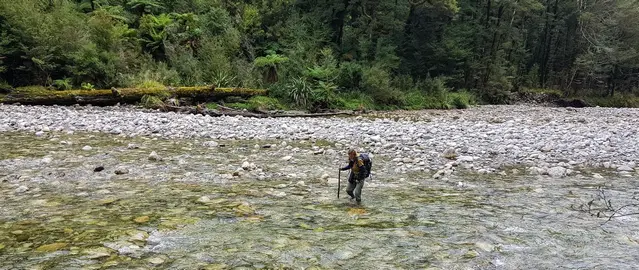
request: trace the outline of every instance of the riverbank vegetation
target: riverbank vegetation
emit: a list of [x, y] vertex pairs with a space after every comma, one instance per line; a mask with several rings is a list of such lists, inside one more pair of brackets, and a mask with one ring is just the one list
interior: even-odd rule
[[16, 87], [39, 85], [51, 90], [124, 88], [210, 85], [232, 88], [267, 89], [270, 97], [289, 107], [313, 110], [337, 108], [354, 109], [391, 109], [462, 108], [479, 103], [503, 104], [517, 100], [521, 93], [543, 91], [556, 93], [558, 98], [579, 98], [591, 105], [632, 107], [638, 105], [639, 52], [638, 4], [634, 1], [481, 0], [319, 1], [298, 0], [258, 1], [187, 0], [19, 0], [0, 2], [0, 94], [9, 92]]

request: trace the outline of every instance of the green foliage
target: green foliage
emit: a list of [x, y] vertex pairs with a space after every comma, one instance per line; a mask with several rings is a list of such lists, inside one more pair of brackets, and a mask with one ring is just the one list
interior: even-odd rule
[[90, 83], [84, 82], [81, 85], [81, 89], [84, 90], [94, 90], [95, 88], [95, 86]]
[[313, 94], [313, 89], [310, 83], [306, 79], [299, 77], [301, 78], [294, 78], [287, 83], [285, 87], [287, 94], [288, 98], [293, 101], [295, 105], [296, 105], [305, 109], [310, 102], [311, 95]]
[[346, 93], [338, 94], [338, 99], [337, 104], [341, 107], [345, 109], [351, 110], [370, 109], [374, 109], [375, 105], [374, 101], [371, 97], [366, 94], [359, 92], [348, 92]]
[[285, 62], [288, 61], [288, 58], [275, 54], [272, 54], [262, 57], [255, 58], [254, 65], [257, 67], [276, 67], [277, 65]]
[[381, 105], [400, 106], [404, 104], [404, 101], [401, 92], [391, 86], [391, 76], [389, 72], [380, 67], [375, 66], [365, 70], [363, 73], [362, 89], [370, 95], [376, 103]]
[[145, 89], [153, 89], [162, 88], [166, 87], [163, 84], [153, 80], [145, 80], [135, 86], [136, 88]]
[[158, 97], [153, 95], [144, 95], [141, 99], [140, 103], [144, 108], [153, 109], [159, 109], [164, 107], [165, 105], [163, 101]]
[[592, 96], [588, 97], [584, 97], [584, 100], [589, 104], [594, 106], [607, 107], [614, 107], [639, 108], [639, 96], [632, 94], [620, 94], [612, 97], [594, 97]]
[[54, 80], [52, 85], [53, 85], [54, 88], [58, 90], [69, 90], [73, 88], [73, 86], [70, 78], [66, 78], [64, 79], [58, 80]]
[[315, 110], [340, 107], [359, 107], [358, 102], [377, 108], [446, 108], [465, 107], [473, 101], [453, 89], [466, 89], [484, 103], [508, 103], [513, 91], [524, 89], [560, 89], [567, 94], [594, 96], [626, 107], [618, 96], [632, 100], [634, 83], [638, 80], [639, 58], [639, 3], [631, 0], [607, 1], [584, 0], [578, 5], [570, 1], [514, 0], [496, 1], [447, 0], [419, 1], [201, 1], [133, 0], [67, 1], [17, 0], [0, 2], [0, 79], [15, 86], [38, 85], [63, 89], [86, 82], [98, 88], [161, 84], [166, 85], [194, 85], [213, 84], [224, 87], [270, 88], [276, 97], [302, 108]]
[[474, 105], [478, 103], [476, 103], [476, 98], [471, 93], [464, 91], [460, 92], [448, 93], [448, 104], [452, 107], [458, 109], [465, 109], [469, 107], [470, 105]]

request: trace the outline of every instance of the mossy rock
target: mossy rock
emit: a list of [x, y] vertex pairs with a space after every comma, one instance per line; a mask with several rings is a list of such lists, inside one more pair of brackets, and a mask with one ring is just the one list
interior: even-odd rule
[[51, 244], [42, 245], [35, 250], [38, 252], [52, 252], [63, 249], [63, 248], [67, 247], [68, 244], [66, 243], [53, 243]]

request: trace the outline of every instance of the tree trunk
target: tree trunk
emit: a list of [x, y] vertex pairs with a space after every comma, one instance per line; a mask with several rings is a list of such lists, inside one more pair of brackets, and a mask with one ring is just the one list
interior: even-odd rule
[[189, 87], [140, 89], [132, 88], [104, 90], [68, 90], [64, 91], [44, 90], [16, 90], [9, 94], [5, 95], [0, 95], [0, 103], [17, 103], [31, 105], [72, 105], [77, 104], [84, 105], [89, 104], [101, 106], [108, 106], [117, 104], [134, 103], [139, 102], [144, 95], [151, 95], [168, 97], [189, 98], [201, 101], [211, 99], [218, 99], [230, 96], [241, 96], [246, 97], [258, 95], [267, 95], [266, 90], [256, 89], [234, 88], [216, 88], [213, 86], [205, 86], [203, 87]]

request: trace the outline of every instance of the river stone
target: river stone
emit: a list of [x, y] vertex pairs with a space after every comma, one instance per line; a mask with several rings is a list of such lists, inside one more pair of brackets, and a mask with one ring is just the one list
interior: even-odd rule
[[87, 151], [93, 150], [92, 149], [92, 147], [87, 145], [83, 147], [82, 150]]
[[42, 131], [39, 131], [34, 134], [39, 137], [40, 137], [44, 135], [46, 133]]
[[69, 244], [63, 243], [53, 243], [51, 244], [43, 245], [37, 248], [36, 251], [41, 252], [51, 252], [59, 250], [64, 248]]
[[23, 193], [29, 190], [29, 188], [25, 186], [20, 186], [13, 191], [16, 193]]
[[288, 161], [292, 159], [292, 156], [285, 156], [280, 159], [283, 161]]
[[129, 172], [129, 170], [125, 168], [119, 168], [114, 171], [114, 173], [117, 175], [121, 175], [128, 174]]
[[127, 146], [127, 149], [139, 149], [139, 146], [133, 143], [129, 143]]
[[163, 259], [159, 257], [156, 257], [148, 259], [148, 262], [154, 265], [159, 265], [164, 263], [164, 259]]
[[210, 197], [206, 196], [203, 196], [201, 197], [196, 201], [202, 203], [207, 203], [211, 201]]
[[494, 246], [494, 245], [484, 242], [477, 242], [476, 241], [475, 246], [484, 251], [489, 252], [493, 251], [495, 247]]
[[617, 168], [617, 171], [626, 172], [634, 171], [632, 170], [634, 169], [626, 165], [622, 165]]
[[145, 223], [149, 221], [150, 220], [149, 216], [141, 216], [136, 218], [133, 220], [137, 223]]
[[553, 177], [558, 178], [566, 176], [566, 168], [557, 166], [555, 167], [549, 168], [547, 172], [549, 176]]
[[242, 169], [248, 171], [251, 169], [250, 163], [248, 161], [244, 161], [241, 166]]
[[87, 255], [87, 258], [91, 259], [95, 259], [100, 258], [107, 257], [111, 256], [109, 249], [108, 249], [104, 247], [99, 247], [97, 248], [89, 249], [82, 252], [83, 254]]
[[220, 145], [217, 142], [213, 141], [208, 141], [206, 142], [205, 143], [204, 141], [203, 146], [208, 147], [216, 147]]
[[148, 159], [152, 161], [159, 161], [163, 159], [156, 153], [158, 152], [152, 151], [149, 156]]
[[119, 254], [124, 255], [130, 255], [135, 253], [140, 250], [140, 247], [135, 245], [128, 245], [130, 246], [125, 246], [118, 249], [117, 250]]

